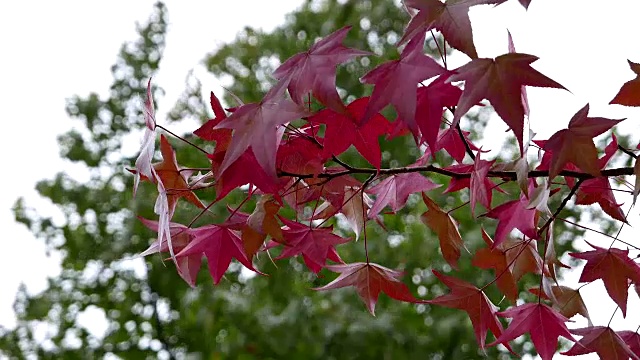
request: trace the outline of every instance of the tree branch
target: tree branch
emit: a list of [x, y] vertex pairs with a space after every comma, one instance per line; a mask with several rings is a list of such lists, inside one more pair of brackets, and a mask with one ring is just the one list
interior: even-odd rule
[[[331, 179], [346, 175], [359, 174], [373, 174], [392, 175], [405, 173], [418, 172], [436, 173], [457, 179], [470, 178], [471, 173], [461, 173], [438, 167], [431, 165], [426, 166], [412, 166], [392, 168], [384, 168], [379, 170], [372, 168], [366, 168], [350, 167], [340, 171], [327, 171], [317, 174], [300, 174], [283, 171], [278, 172], [278, 177], [293, 177], [302, 179], [309, 178], [320, 178]], [[601, 176], [606, 177], [612, 177], [624, 175], [634, 175], [633, 167], [610, 168], [601, 171]], [[487, 177], [501, 178], [505, 180], [516, 180], [517, 176], [515, 171], [489, 171]], [[558, 175], [571, 177], [582, 180], [594, 178], [593, 175], [576, 171], [563, 170]], [[549, 177], [549, 170], [533, 170], [528, 172], [528, 178]]]

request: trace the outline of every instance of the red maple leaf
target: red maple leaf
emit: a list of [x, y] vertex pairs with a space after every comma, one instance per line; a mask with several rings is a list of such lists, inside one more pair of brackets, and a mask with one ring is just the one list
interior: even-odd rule
[[245, 253], [243, 243], [236, 231], [230, 229], [225, 226], [215, 225], [206, 225], [191, 230], [193, 238], [189, 244], [176, 254], [177, 259], [193, 255], [203, 254], [207, 257], [209, 270], [215, 284], [218, 284], [220, 280], [228, 268], [232, 259], [235, 258], [247, 268], [262, 275], [262, 273], [255, 269]]
[[378, 138], [390, 131], [391, 125], [385, 117], [378, 113], [373, 116], [370, 120], [363, 124], [360, 123], [369, 102], [369, 97], [363, 97], [355, 100], [348, 105], [343, 113], [338, 113], [331, 109], [325, 109], [317, 113], [307, 120], [311, 123], [320, 123], [326, 125], [326, 129], [323, 142], [324, 148], [323, 157], [329, 157], [343, 153], [352, 145], [371, 164], [379, 170], [381, 163], [381, 153]]
[[422, 140], [426, 142], [432, 152], [436, 152], [436, 145], [441, 124], [444, 108], [456, 105], [462, 93], [461, 89], [446, 82], [447, 79], [451, 73], [446, 73], [441, 75], [427, 86], [418, 87], [417, 92], [417, 105], [415, 119], [422, 136]]
[[629, 281], [637, 284], [640, 283], [640, 266], [632, 259], [628, 257], [629, 250], [624, 250], [613, 248], [606, 249], [595, 246], [587, 242], [595, 250], [578, 253], [570, 253], [571, 257], [587, 260], [579, 280], [581, 282], [591, 282], [601, 278], [604, 283], [605, 287], [610, 297], [620, 308], [624, 316], [626, 316], [627, 301], [629, 285]]
[[638, 357], [640, 357], [640, 334], [633, 331], [625, 330], [623, 331], [618, 331], [617, 333], [620, 338], [625, 342], [632, 352], [634, 354]]
[[562, 355], [575, 356], [596, 352], [601, 359], [640, 359], [638, 356], [636, 356], [625, 342], [616, 332], [609, 327], [599, 326], [594, 326], [585, 328], [573, 329], [570, 332], [584, 337], [574, 344], [572, 348], [567, 351], [561, 353]]
[[471, 173], [469, 186], [470, 188], [470, 205], [472, 214], [475, 214], [475, 207], [478, 202], [487, 209], [491, 209], [492, 192], [493, 184], [491, 181], [487, 182], [487, 176], [494, 162], [492, 161], [481, 160], [480, 151], [478, 151], [474, 163], [473, 170]]
[[212, 91], [210, 94], [210, 104], [215, 116], [213, 119], [210, 119], [199, 128], [193, 132], [197, 136], [206, 141], [216, 141], [216, 148], [214, 152], [225, 151], [230, 143], [232, 134], [232, 130], [228, 129], [214, 129], [219, 123], [227, 117], [225, 112], [219, 100]]
[[[598, 177], [593, 179], [588, 179], [583, 182], [576, 193], [576, 198], [575, 203], [581, 205], [586, 205], [598, 203], [605, 213], [609, 215], [613, 218], [623, 222], [627, 222], [624, 213], [621, 208], [621, 204], [617, 203], [608, 177]], [[598, 165], [601, 170], [605, 167], [610, 159], [618, 150], [618, 144], [616, 136], [612, 133], [612, 142], [607, 145], [604, 156], [598, 160]], [[567, 182], [569, 186], [573, 186], [574, 182], [573, 178], [567, 176]]]
[[[253, 149], [249, 148], [221, 174], [216, 179], [216, 200], [222, 199], [232, 190], [246, 184], [250, 184], [255, 186], [265, 193], [276, 194], [283, 184], [283, 182], [273, 178], [268, 175], [258, 162], [254, 153]], [[226, 152], [216, 152], [208, 155], [212, 162], [212, 168], [215, 174], [217, 169], [220, 169], [220, 165], [225, 157]]]
[[319, 125], [311, 127], [298, 128], [298, 132], [289, 132], [287, 138], [278, 148], [276, 162], [278, 171], [288, 172], [295, 174], [317, 174], [321, 172], [328, 157], [323, 154], [323, 147], [318, 138], [315, 138], [314, 133], [318, 131]]
[[449, 0], [444, 3], [439, 0], [405, 0], [406, 6], [419, 10], [412, 18], [406, 28], [403, 36], [398, 43], [401, 44], [419, 34], [423, 34], [431, 29], [435, 29], [439, 30], [450, 45], [466, 54], [473, 59], [478, 57], [474, 44], [471, 24], [468, 13], [470, 7], [474, 5], [485, 4], [494, 4], [500, 2], [500, 0]]
[[570, 121], [567, 129], [560, 130], [553, 135], [544, 144], [543, 149], [546, 151], [552, 151], [552, 156], [550, 161], [549, 178], [551, 179], [558, 175], [565, 165], [570, 162], [582, 170], [596, 177], [600, 176], [600, 169], [597, 150], [593, 141], [593, 138], [603, 133], [625, 119], [615, 120], [598, 117], [587, 117], [589, 109], [589, 104], [587, 104], [574, 115]]
[[273, 72], [273, 77], [283, 82], [288, 82], [288, 89], [293, 101], [302, 106], [305, 106], [305, 96], [311, 91], [316, 99], [322, 104], [336, 112], [340, 113], [344, 111], [344, 106], [337, 92], [335, 84], [336, 78], [336, 66], [358, 56], [371, 55], [368, 52], [352, 48], [345, 47], [342, 43], [351, 27], [346, 26], [317, 42], [307, 51], [292, 56]]
[[[470, 187], [471, 183], [470, 177], [453, 177], [450, 181], [448, 186], [443, 193], [447, 193], [454, 192]], [[473, 171], [473, 165], [457, 164], [444, 168], [444, 169], [455, 173], [462, 174], [468, 174]], [[495, 184], [490, 178], [486, 177], [483, 179], [484, 185], [488, 189], [495, 189], [500, 192], [505, 193], [499, 186], [498, 188]], [[489, 192], [489, 203], [491, 202], [492, 196], [492, 192]]]
[[485, 216], [499, 220], [494, 236], [494, 247], [502, 243], [513, 229], [518, 229], [525, 235], [530, 238], [535, 239], [539, 238], [536, 229], [537, 208], [529, 208], [529, 201], [523, 193], [518, 200], [513, 200], [498, 206], [488, 212]]
[[[278, 182], [266, 174], [265, 170], [260, 166], [253, 152], [252, 148], [248, 148], [236, 161], [231, 164], [225, 172], [220, 172], [221, 166], [225, 158], [226, 153], [232, 139], [232, 130], [225, 128], [217, 128], [218, 124], [227, 118], [226, 114], [217, 97], [211, 91], [210, 98], [211, 106], [216, 118], [209, 120], [193, 133], [205, 141], [215, 141], [216, 143], [213, 153], [208, 154], [211, 164], [212, 172], [217, 175], [215, 184], [216, 188], [216, 200], [222, 199], [232, 190], [243, 185], [248, 184], [255, 186], [265, 193], [275, 194], [279, 188]], [[284, 147], [280, 146], [279, 151]]]
[[547, 87], [565, 89], [563, 86], [532, 68], [530, 64], [538, 59], [536, 56], [517, 53], [509, 53], [496, 57], [495, 59], [487, 58], [475, 59], [454, 71], [458, 74], [449, 77], [448, 82], [465, 81], [464, 91], [457, 105], [452, 123], [454, 127], [460, 120], [472, 107], [483, 99], [489, 100], [497, 113], [515, 134], [520, 146], [520, 152], [523, 153], [523, 143], [524, 117], [525, 111], [522, 100], [522, 86]]
[[411, 294], [407, 286], [399, 280], [403, 274], [402, 272], [390, 269], [377, 264], [357, 262], [355, 263], [340, 265], [327, 265], [326, 268], [332, 271], [340, 274], [336, 279], [324, 286], [313, 290], [327, 290], [340, 288], [348, 286], [353, 286], [371, 314], [375, 316], [375, 308], [380, 292], [383, 292], [392, 298], [401, 301], [415, 303], [422, 302]]
[[282, 231], [284, 239], [284, 249], [276, 259], [282, 259], [296, 256], [302, 254], [306, 265], [313, 273], [318, 273], [326, 264], [327, 259], [341, 263], [343, 262], [340, 258], [335, 250], [335, 246], [349, 242], [351, 239], [341, 237], [333, 233], [333, 227], [328, 227], [320, 228], [302, 224], [280, 217], [281, 221], [287, 226]]
[[406, 203], [410, 194], [418, 192], [431, 190], [441, 186], [440, 184], [436, 184], [421, 174], [416, 172], [397, 174], [389, 176], [374, 186], [368, 189], [367, 192], [376, 196], [375, 201], [368, 213], [368, 218], [374, 218], [385, 206], [390, 205], [393, 212], [399, 211]]
[[[433, 274], [448, 287], [452, 290], [450, 293], [438, 297], [432, 300], [424, 301], [428, 303], [463, 310], [467, 313], [472, 323], [479, 347], [483, 349], [485, 348], [486, 335], [490, 329], [496, 338], [501, 337], [504, 329], [496, 315], [497, 308], [487, 297], [482, 290], [469, 283], [451, 276], [447, 276], [432, 269]], [[511, 351], [509, 344], [505, 341], [502, 343]]]
[[290, 100], [281, 97], [279, 89], [275, 87], [258, 103], [252, 103], [243, 105], [238, 108], [228, 117], [216, 125], [213, 129], [234, 129], [232, 139], [227, 149], [218, 174], [222, 174], [245, 153], [250, 146], [258, 163], [267, 174], [273, 178], [277, 176], [275, 163], [277, 150], [282, 134], [282, 130], [279, 131], [278, 126], [308, 115], [306, 110]]
[[513, 318], [505, 332], [495, 341], [487, 346], [491, 346], [510, 341], [526, 333], [530, 333], [533, 342], [538, 353], [543, 360], [551, 360], [556, 350], [558, 337], [562, 336], [568, 339], [575, 341], [575, 340], [564, 323], [569, 320], [547, 305], [539, 303], [527, 303], [496, 313], [502, 317]]
[[618, 104], [628, 106], [640, 106], [640, 64], [632, 62], [628, 60], [629, 65], [632, 71], [636, 74], [636, 78], [625, 83], [621, 88], [614, 98], [611, 100], [609, 104]]
[[468, 137], [471, 132], [462, 131], [464, 138], [464, 142], [457, 129], [452, 127], [448, 127], [439, 131], [438, 137], [436, 142], [435, 147], [432, 151], [434, 154], [439, 150], [443, 149], [453, 157], [458, 163], [462, 163], [466, 154], [466, 149], [465, 142], [467, 143], [472, 151], [480, 151], [480, 149], [474, 145]]
[[[346, 189], [360, 187], [362, 183], [350, 175], [345, 175], [332, 178], [328, 180], [320, 178], [310, 178], [305, 180], [308, 186], [302, 198], [298, 199], [300, 203], [304, 203], [322, 198], [323, 198], [330, 202], [336, 210], [342, 207], [345, 196]], [[344, 167], [330, 167], [325, 169], [326, 174], [338, 171], [344, 171]]]
[[425, 36], [424, 32], [412, 38], [402, 51], [400, 59], [387, 62], [380, 65], [369, 72], [361, 78], [362, 83], [376, 84], [361, 122], [365, 123], [390, 103], [394, 106], [398, 114], [398, 118], [409, 127], [415, 138], [419, 138], [419, 130], [415, 119], [417, 98], [417, 84], [422, 81], [446, 72], [444, 68], [423, 53], [423, 47]]

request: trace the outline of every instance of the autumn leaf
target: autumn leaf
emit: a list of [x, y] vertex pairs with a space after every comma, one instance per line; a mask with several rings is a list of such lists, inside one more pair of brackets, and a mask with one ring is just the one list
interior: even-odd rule
[[396, 212], [403, 208], [408, 199], [409, 195], [413, 193], [432, 190], [442, 185], [436, 184], [421, 174], [416, 172], [396, 174], [389, 176], [374, 186], [368, 189], [367, 192], [377, 196], [368, 214], [368, 218], [375, 218], [378, 214], [385, 206], [390, 205], [393, 212]]
[[155, 129], [156, 125], [155, 116], [155, 110], [152, 93], [151, 92], [151, 77], [148, 81], [146, 93], [146, 99], [144, 105], [144, 110], [145, 128], [139, 156], [137, 158], [135, 164], [136, 173], [135, 174], [133, 192], [134, 196], [135, 196], [141, 177], [144, 176], [153, 181], [155, 181], [155, 175], [152, 167], [151, 162], [155, 148]]
[[342, 113], [345, 109], [335, 86], [336, 76], [336, 66], [359, 56], [370, 55], [369, 52], [346, 47], [342, 43], [351, 27], [346, 26], [315, 43], [308, 51], [299, 53], [289, 58], [273, 72], [273, 77], [281, 81], [288, 82], [288, 90], [292, 100], [299, 105], [304, 106], [306, 101], [305, 96], [310, 92], [321, 103], [335, 112]]
[[422, 34], [432, 29], [437, 29], [442, 33], [445, 39], [451, 46], [473, 58], [478, 58], [474, 44], [471, 24], [468, 13], [470, 7], [474, 5], [485, 4], [494, 4], [500, 2], [500, 0], [449, 0], [444, 3], [439, 0], [405, 0], [406, 6], [419, 10], [411, 19], [405, 30], [404, 36], [400, 39], [399, 44], [403, 43], [417, 35]]
[[485, 216], [491, 218], [498, 219], [498, 223], [494, 237], [494, 246], [497, 246], [504, 241], [513, 229], [518, 229], [525, 235], [530, 238], [537, 239], [538, 237], [536, 226], [536, 209], [528, 208], [529, 201], [523, 194], [519, 200], [513, 200], [500, 205], [489, 211]]
[[[468, 314], [473, 326], [477, 341], [481, 349], [485, 348], [486, 335], [490, 329], [496, 338], [501, 337], [504, 329], [496, 315], [497, 308], [487, 297], [484, 292], [473, 285], [460, 279], [442, 274], [432, 269], [433, 274], [448, 287], [452, 290], [450, 293], [438, 297], [424, 302], [462, 310]], [[506, 341], [502, 344], [511, 351], [509, 344]]]
[[338, 203], [330, 201], [326, 201], [316, 208], [311, 220], [324, 219], [331, 217], [338, 213], [342, 213], [345, 217], [350, 227], [356, 236], [357, 241], [361, 233], [364, 229], [364, 225], [367, 219], [366, 215], [371, 206], [372, 201], [367, 194], [362, 192], [360, 186], [345, 186], [341, 193], [343, 196]]
[[214, 225], [206, 225], [201, 227], [192, 229], [190, 233], [194, 236], [189, 244], [176, 254], [177, 259], [197, 254], [204, 254], [208, 261], [209, 271], [213, 279], [214, 284], [218, 284], [229, 266], [232, 259], [235, 258], [243, 265], [247, 268], [257, 273], [263, 274], [255, 269], [244, 251], [244, 246], [236, 231], [230, 229], [224, 226]]
[[495, 341], [487, 346], [493, 346], [497, 344], [510, 341], [526, 333], [529, 333], [538, 353], [543, 360], [551, 360], [556, 350], [557, 346], [558, 337], [562, 336], [570, 340], [575, 340], [564, 323], [569, 320], [545, 304], [537, 303], [526, 303], [497, 313], [500, 317], [512, 318], [511, 322], [505, 332]]
[[625, 119], [615, 120], [598, 117], [587, 117], [589, 109], [589, 104], [587, 104], [574, 115], [570, 121], [568, 128], [556, 132], [543, 146], [544, 150], [552, 151], [552, 155], [549, 172], [549, 178], [552, 179], [559, 174], [566, 164], [570, 162], [575, 165], [583, 171], [595, 177], [600, 176], [600, 167], [598, 161], [598, 154], [594, 143], [593, 138], [603, 133]]
[[480, 151], [480, 149], [474, 145], [468, 137], [471, 132], [463, 131], [464, 141], [459, 134], [457, 128], [449, 127], [440, 131], [436, 142], [435, 149], [432, 150], [434, 154], [439, 150], [443, 149], [453, 157], [458, 163], [462, 163], [466, 154], [466, 150], [465, 141], [472, 151]]
[[244, 247], [245, 255], [251, 260], [263, 244], [267, 234], [277, 241], [283, 242], [283, 235], [277, 216], [280, 206], [270, 194], [261, 195], [257, 202], [253, 212], [248, 217], [245, 225], [242, 229], [242, 233], [241, 237]]
[[632, 352], [634, 354], [638, 357], [640, 357], [640, 334], [633, 331], [626, 330], [622, 331], [618, 331], [617, 334], [627, 345]]
[[452, 123], [452, 127], [458, 124], [463, 115], [467, 113], [472, 107], [483, 99], [489, 100], [500, 118], [513, 130], [520, 146], [520, 153], [523, 153], [524, 117], [525, 111], [521, 97], [523, 86], [547, 87], [565, 89], [563, 86], [532, 68], [530, 64], [539, 59], [532, 55], [516, 53], [508, 53], [494, 59], [488, 58], [475, 59], [454, 71], [458, 74], [449, 77], [448, 82], [465, 81], [464, 91], [457, 105]]
[[375, 316], [375, 308], [380, 292], [383, 292], [390, 297], [399, 301], [415, 303], [422, 301], [414, 297], [410, 292], [407, 286], [399, 280], [403, 274], [402, 272], [390, 269], [374, 263], [365, 263], [359, 262], [350, 264], [338, 265], [327, 265], [326, 268], [332, 271], [340, 274], [336, 279], [324, 286], [313, 290], [327, 290], [340, 288], [348, 286], [353, 286], [371, 314]]
[[498, 287], [509, 300], [516, 301], [518, 293], [517, 281], [523, 276], [528, 273], [539, 274], [543, 272], [543, 262], [537, 250], [536, 242], [525, 240], [519, 240], [509, 239], [496, 246], [490, 236], [482, 228], [482, 235], [483, 239], [487, 245], [487, 248], [481, 248], [476, 250], [472, 261], [473, 265], [485, 269], [494, 269], [497, 278], [496, 283]]
[[[177, 259], [176, 266], [179, 274], [191, 287], [195, 287], [197, 274], [201, 266], [202, 254], [194, 254]], [[188, 227], [182, 224], [169, 222], [169, 230], [172, 240], [172, 245], [175, 251], [179, 252], [191, 242], [193, 238], [191, 231]], [[169, 252], [169, 246], [165, 235], [164, 239], [158, 238], [144, 251], [139, 256], [147, 256], [156, 253], [165, 252]], [[159, 223], [139, 216], [137, 218], [148, 228], [156, 232], [159, 232]]]
[[557, 282], [556, 270], [555, 267], [557, 266], [565, 268], [569, 268], [571, 267], [562, 263], [558, 258], [556, 254], [555, 245], [555, 238], [553, 235], [553, 221], [547, 228], [546, 235], [547, 241], [546, 248], [544, 256], [544, 263], [549, 274], [552, 279]]
[[370, 207], [372, 202], [366, 193], [364, 193], [360, 187], [346, 187], [344, 193], [344, 202], [339, 210], [346, 218], [351, 228], [356, 236], [356, 240], [359, 238], [360, 232], [365, 230], [364, 225], [366, 221], [366, 215]]
[[204, 140], [217, 142], [214, 152], [225, 151], [230, 143], [232, 134], [232, 130], [228, 129], [214, 129], [217, 125], [227, 117], [225, 112], [219, 100], [212, 91], [210, 94], [210, 104], [215, 116], [214, 118], [207, 121], [199, 128], [192, 133]]
[[479, 203], [487, 209], [491, 209], [492, 187], [488, 187], [486, 182], [487, 176], [494, 162], [492, 161], [481, 160], [481, 153], [478, 151], [475, 158], [472, 172], [470, 178], [470, 205], [472, 214], [474, 215], [476, 204]]
[[205, 206], [191, 190], [187, 181], [193, 171], [183, 169], [178, 166], [175, 152], [165, 136], [161, 134], [160, 141], [160, 148], [163, 159], [163, 162], [152, 164], [158, 178], [160, 178], [167, 191], [167, 196], [170, 213], [173, 214], [177, 201], [182, 197], [199, 208], [205, 208]]
[[337, 254], [334, 246], [348, 242], [352, 239], [341, 237], [333, 233], [333, 227], [328, 227], [320, 228], [308, 225], [304, 225], [294, 221], [291, 221], [285, 218], [280, 218], [285, 225], [282, 231], [284, 239], [284, 249], [277, 258], [278, 259], [293, 257], [302, 254], [306, 265], [313, 273], [318, 273], [326, 264], [327, 259], [341, 263], [343, 262]]
[[503, 248], [504, 243], [497, 247], [493, 247], [493, 241], [482, 227], [482, 237], [488, 247], [477, 249], [472, 259], [472, 265], [484, 269], [493, 269], [497, 278], [496, 283], [501, 292], [511, 301], [516, 301], [518, 294], [518, 289], [516, 281], [510, 269], [510, 265], [507, 256], [508, 249]]
[[618, 104], [626, 106], [640, 106], [640, 64], [632, 62], [628, 60], [629, 65], [632, 71], [636, 74], [636, 78], [625, 83], [620, 89], [616, 96], [611, 100], [609, 104]]
[[462, 93], [461, 89], [446, 82], [447, 79], [451, 73], [445, 73], [434, 80], [427, 86], [420, 86], [417, 90], [417, 105], [415, 119], [418, 127], [422, 135], [422, 140], [426, 142], [432, 152], [436, 152], [436, 146], [442, 121], [443, 113], [445, 107], [452, 107], [456, 105]]
[[257, 160], [253, 150], [249, 147], [236, 161], [229, 165], [226, 171], [219, 175], [220, 165], [225, 157], [226, 152], [217, 152], [207, 155], [212, 163], [212, 171], [218, 175], [216, 179], [216, 200], [222, 199], [231, 191], [243, 185], [248, 184], [255, 186], [265, 193], [272, 194], [276, 194], [283, 184], [280, 180], [270, 177], [260, 165]]
[[[450, 181], [448, 186], [443, 193], [448, 193], [458, 191], [466, 188], [470, 188], [471, 184], [471, 177], [453, 177]], [[474, 165], [457, 164], [453, 165], [443, 168], [457, 174], [469, 174], [473, 172]], [[481, 185], [487, 189], [492, 189], [487, 192], [488, 201], [490, 204], [492, 197], [492, 191], [494, 189], [500, 192], [505, 193], [502, 189], [493, 182], [489, 176], [482, 178], [483, 185]]]
[[421, 217], [422, 221], [433, 231], [438, 235], [440, 246], [444, 259], [455, 269], [457, 269], [457, 262], [461, 254], [461, 248], [465, 248], [461, 236], [458, 230], [458, 226], [456, 222], [448, 213], [443, 211], [439, 206], [423, 193], [422, 197], [428, 209]]
[[640, 358], [634, 354], [625, 342], [611, 327], [598, 326], [575, 329], [570, 330], [572, 333], [584, 337], [574, 344], [572, 348], [560, 354], [570, 356], [582, 355], [596, 352], [601, 359], [634, 359], [639, 360]]
[[219, 123], [212, 129], [234, 129], [231, 141], [220, 166], [218, 174], [222, 174], [245, 153], [250, 146], [258, 163], [268, 176], [276, 178], [276, 168], [275, 163], [278, 144], [282, 135], [278, 130], [278, 126], [309, 115], [306, 110], [290, 100], [282, 98], [275, 89], [271, 89], [274, 94], [267, 94], [261, 102], [242, 105], [229, 116]]
[[640, 266], [632, 259], [628, 257], [629, 250], [624, 250], [613, 248], [606, 249], [595, 246], [587, 242], [594, 250], [578, 253], [570, 253], [571, 257], [587, 260], [579, 280], [581, 282], [591, 282], [601, 278], [611, 299], [620, 307], [624, 316], [626, 315], [629, 281], [636, 283], [640, 283]]
[[553, 309], [557, 310], [562, 315], [569, 319], [577, 314], [580, 314], [591, 322], [589, 314], [583, 299], [578, 289], [573, 289], [567, 286], [555, 285], [550, 287], [553, 295], [552, 298], [543, 292], [541, 293], [538, 288], [529, 289], [530, 292], [545, 299], [552, 300]]
[[318, 125], [299, 128], [297, 132], [290, 132], [281, 144], [278, 149], [276, 160], [276, 164], [278, 171], [298, 174], [318, 174], [323, 170], [324, 164], [330, 156], [323, 155], [323, 145], [318, 141], [323, 140], [314, 136], [319, 131], [319, 123]]
[[417, 91], [416, 87], [419, 82], [444, 73], [446, 70], [434, 60], [423, 53], [423, 47], [425, 36], [421, 34], [413, 37], [403, 50], [399, 59], [386, 62], [373, 69], [361, 78], [361, 82], [375, 85], [366, 110], [362, 118], [362, 124], [366, 124], [371, 118], [389, 104], [394, 106], [398, 114], [398, 119], [405, 123], [413, 134], [415, 138], [419, 138], [419, 130], [415, 119], [417, 98]]
[[391, 125], [385, 117], [379, 114], [375, 114], [368, 122], [361, 124], [361, 120], [369, 102], [369, 97], [364, 97], [355, 100], [348, 105], [342, 113], [338, 113], [331, 109], [325, 109], [308, 118], [309, 123], [318, 123], [326, 125], [326, 129], [323, 142], [324, 148], [323, 154], [327, 159], [333, 155], [339, 155], [345, 151], [352, 145], [370, 164], [379, 169], [381, 164], [381, 154], [379, 142], [379, 137], [390, 131]]

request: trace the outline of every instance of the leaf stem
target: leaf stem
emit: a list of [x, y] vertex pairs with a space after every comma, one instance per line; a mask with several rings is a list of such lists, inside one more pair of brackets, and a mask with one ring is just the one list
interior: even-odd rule
[[206, 151], [197, 145], [190, 141], [180, 136], [169, 130], [161, 125], [156, 124], [156, 128], [159, 128], [163, 130], [176, 138], [177, 138], [197, 149], [206, 155], [209, 155], [209, 152]]

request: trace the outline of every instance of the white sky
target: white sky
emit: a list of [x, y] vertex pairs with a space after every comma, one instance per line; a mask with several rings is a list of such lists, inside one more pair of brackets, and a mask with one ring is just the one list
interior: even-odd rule
[[[73, 166], [59, 159], [56, 136], [75, 125], [64, 113], [65, 98], [78, 94], [83, 96], [94, 90], [105, 96], [112, 79], [110, 69], [123, 42], [135, 39], [135, 21], [145, 22], [155, 2], [151, 0], [96, 2], [66, 0], [9, 2], [0, 5], [0, 87], [6, 136], [0, 144], [6, 169], [0, 181], [4, 191], [0, 192], [0, 225], [5, 232], [3, 237], [5, 256], [0, 265], [0, 324], [7, 326], [16, 324], [11, 307], [18, 284], [24, 281], [32, 291], [42, 290], [46, 284], [46, 276], [59, 272], [58, 259], [45, 257], [43, 243], [37, 240], [22, 226], [14, 224], [10, 209], [17, 196], [26, 196], [27, 203], [46, 213], [52, 213], [51, 205], [38, 198], [33, 188], [36, 181], [51, 177], [60, 170], [73, 172]], [[528, 13], [512, 0], [498, 7], [480, 6], [471, 11], [477, 50], [481, 57], [495, 57], [506, 52], [506, 27], [511, 31], [518, 51], [541, 57], [532, 66], [567, 87], [572, 93], [559, 90], [528, 88], [532, 129], [539, 134], [535, 139], [545, 139], [566, 125], [573, 114], [588, 102], [592, 105], [590, 115], [628, 119], [619, 130], [637, 135], [639, 110], [608, 104], [623, 83], [634, 77], [625, 60], [640, 62], [640, 36], [636, 26], [640, 5], [636, 0], [609, 0], [605, 7], [602, 2], [578, 0], [533, 0]], [[159, 121], [184, 88], [184, 79], [188, 71], [197, 66], [206, 53], [219, 44], [230, 41], [245, 24], [269, 29], [283, 22], [285, 13], [297, 8], [301, 0], [261, 1], [257, 0], [201, 1], [182, 2], [167, 0], [170, 24], [165, 54], [154, 82], [166, 90], [159, 113]], [[604, 287], [599, 283], [586, 286], [582, 291], [595, 325], [606, 325], [615, 306], [610, 299], [601, 297]], [[504, 136], [505, 125], [499, 119], [492, 119], [485, 148]], [[617, 329], [635, 329], [640, 323], [638, 315], [623, 319], [618, 312], [612, 324]], [[219, 83], [201, 72], [204, 90], [218, 89]], [[633, 230], [627, 226], [620, 237], [632, 243], [636, 241]], [[640, 309], [638, 297], [630, 291], [628, 309]], [[587, 240], [606, 247], [608, 242], [588, 233]], [[638, 210], [634, 208], [629, 219], [632, 226], [638, 223]], [[579, 273], [569, 275], [566, 284], [576, 286]], [[619, 201], [630, 205], [630, 200], [617, 195]], [[586, 322], [577, 321], [574, 327], [585, 326]], [[587, 359], [596, 357], [582, 356], [573, 359]]]

